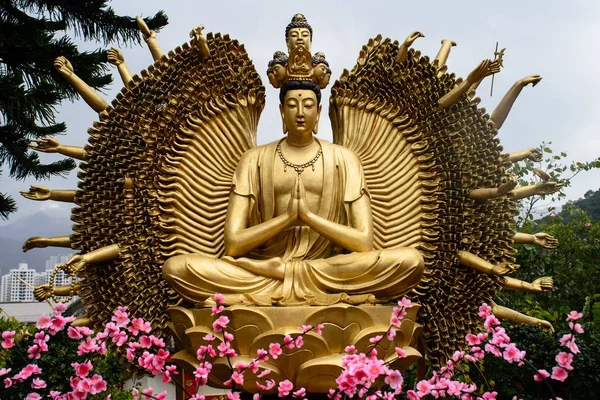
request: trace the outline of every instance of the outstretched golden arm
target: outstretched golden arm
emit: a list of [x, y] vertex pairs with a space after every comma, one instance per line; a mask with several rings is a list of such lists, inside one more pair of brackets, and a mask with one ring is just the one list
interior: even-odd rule
[[492, 312], [498, 319], [513, 321], [517, 323], [530, 325], [539, 326], [552, 332], [554, 332], [554, 328], [552, 326], [548, 321], [525, 315], [509, 308], [492, 303]]
[[456, 42], [449, 40], [443, 39], [441, 42], [441, 46], [433, 62], [436, 67], [440, 67], [445, 65], [452, 47], [456, 46]]
[[526, 292], [537, 292], [535, 293], [549, 292], [553, 290], [554, 286], [552, 277], [542, 277], [537, 279], [530, 283], [524, 281], [509, 277], [504, 277], [505, 283], [501, 286], [505, 289]]
[[491, 120], [495, 125], [496, 129], [500, 129], [507, 117], [516, 99], [519, 95], [522, 89], [529, 84], [536, 85], [541, 81], [542, 77], [538, 75], [531, 75], [517, 81], [505, 95], [500, 102], [494, 111], [491, 116]]
[[398, 54], [396, 60], [397, 63], [402, 63], [406, 60], [408, 55], [408, 51], [416, 39], [421, 37], [425, 37], [421, 32], [415, 31], [410, 34], [399, 48]]
[[496, 188], [481, 188], [470, 190], [469, 197], [474, 200], [479, 200], [479, 201], [492, 199], [504, 196], [511, 192], [515, 188], [517, 184], [516, 179], [511, 179]]
[[85, 160], [86, 154], [85, 150], [81, 147], [73, 146], [61, 145], [56, 139], [49, 137], [33, 140], [29, 145], [30, 148], [34, 150], [39, 152], [52, 153], [57, 153], [80, 160]]
[[36, 300], [43, 301], [50, 298], [53, 294], [56, 296], [70, 296], [73, 294], [77, 294], [81, 288], [80, 284], [76, 284], [72, 287], [71, 285], [60, 286], [56, 286], [53, 288], [48, 284], [43, 284], [36, 287], [35, 288], [33, 293]]
[[516, 162], [521, 161], [525, 159], [530, 159], [531, 161], [538, 162], [542, 161], [542, 152], [537, 148], [530, 148], [525, 150], [509, 153], [504, 156], [509, 158], [507, 159], [512, 162]]
[[69, 60], [62, 56], [55, 59], [54, 64], [55, 69], [60, 73], [81, 96], [92, 109], [99, 113], [106, 109], [108, 103], [92, 88], [75, 74], [73, 67], [69, 61]]
[[136, 20], [139, 28], [142, 33], [154, 60], [159, 60], [164, 54], [159, 45], [157, 41], [157, 36], [155, 31], [151, 31], [145, 22], [140, 16], [136, 16]]
[[76, 190], [52, 190], [44, 186], [31, 185], [29, 191], [21, 191], [20, 194], [25, 198], [36, 201], [40, 201], [51, 200], [65, 202], [74, 202]]
[[521, 187], [514, 189], [510, 192], [516, 200], [536, 195], [549, 195], [554, 193], [560, 190], [563, 186], [562, 184], [555, 182], [542, 182], [537, 184]]
[[123, 84], [128, 88], [132, 80], [132, 76], [125, 62], [123, 54], [120, 50], [115, 48], [110, 48], [107, 53], [108, 62], [116, 66], [119, 73], [121, 77]]
[[459, 251], [458, 256], [458, 261], [463, 265], [467, 267], [471, 268], [480, 272], [492, 275], [498, 275], [502, 276], [507, 275], [515, 271], [518, 267], [518, 265], [505, 263], [494, 265], [490, 263], [482, 258], [476, 255], [466, 251]]
[[56, 236], [52, 237], [32, 237], [26, 240], [22, 247], [24, 253], [32, 249], [37, 248], [54, 247], [58, 247], [71, 248], [71, 243], [70, 236]]
[[499, 66], [498, 62], [487, 59], [481, 62], [467, 77], [466, 79], [461, 82], [445, 95], [440, 98], [438, 102], [441, 109], [445, 109], [448, 108], [462, 97], [469, 89], [472, 85], [480, 81], [487, 76], [499, 72]]
[[539, 247], [547, 249], [552, 249], [556, 248], [558, 244], [558, 240], [552, 236], [546, 233], [541, 232], [534, 234], [529, 234], [517, 232], [513, 239], [515, 244], [533, 244]]

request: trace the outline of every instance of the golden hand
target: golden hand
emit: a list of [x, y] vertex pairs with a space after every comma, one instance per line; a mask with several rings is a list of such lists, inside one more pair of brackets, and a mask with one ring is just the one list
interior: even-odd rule
[[554, 286], [552, 277], [541, 277], [532, 282], [531, 284], [537, 292], [549, 292], [553, 290]]
[[82, 267], [86, 265], [86, 263], [87, 263], [83, 255], [77, 254], [76, 254], [67, 261], [66, 265], [73, 267], [75, 273], [77, 273]]
[[49, 284], [43, 284], [41, 285], [36, 287], [33, 292], [35, 299], [39, 301], [43, 301], [51, 297], [52, 293], [52, 289]]
[[532, 87], [535, 87], [542, 79], [543, 78], [539, 75], [530, 75], [518, 81], [521, 86], [527, 86], [528, 84], [532, 84]]
[[560, 191], [563, 186], [561, 183], [553, 182], [544, 182], [535, 185], [535, 194], [542, 195], [547, 195], [552, 194], [558, 191]]
[[289, 226], [293, 226], [298, 225], [299, 219], [299, 183], [300, 179], [298, 175], [294, 184], [288, 205], [286, 213], [288, 220]]
[[539, 148], [530, 148], [527, 150], [530, 154], [526, 157], [532, 161], [537, 162], [541, 162], [543, 157], [543, 155]]
[[534, 239], [533, 244], [539, 247], [541, 247], [547, 249], [552, 249], [556, 248], [558, 244], [558, 240], [552, 236], [546, 233], [542, 232], [533, 235]]
[[516, 187], [517, 183], [517, 181], [515, 177], [511, 177], [508, 181], [500, 185], [497, 190], [498, 190], [498, 195], [501, 196], [507, 195], [508, 193]]
[[112, 48], [107, 51], [107, 54], [108, 62], [112, 64], [113, 65], [117, 66], [121, 64], [125, 61], [123, 53], [118, 49], [114, 48]]
[[495, 74], [500, 72], [501, 66], [501, 61], [499, 60], [495, 60], [491, 62], [488, 68], [485, 73], [484, 77], [491, 76], [489, 75]]
[[203, 31], [205, 29], [204, 25], [200, 25], [194, 28], [190, 33], [190, 38], [192, 38], [196, 47], [199, 49], [203, 57], [207, 57], [211, 54], [205, 37]]
[[300, 222], [301, 221], [308, 224], [308, 220], [311, 212], [308, 206], [308, 203], [306, 199], [306, 193], [304, 185], [302, 180], [299, 175], [298, 180], [298, 209]]
[[48, 246], [47, 239], [48, 238], [43, 237], [39, 237], [35, 236], [37, 237], [32, 237], [26, 240], [23, 245], [22, 248], [23, 252], [26, 252], [32, 249], [37, 248], [44, 248]]
[[44, 186], [31, 185], [28, 192], [22, 191], [20, 193], [22, 196], [28, 199], [38, 201], [49, 200], [51, 196], [52, 191], [48, 188]]
[[491, 274], [495, 275], [504, 276], [509, 274], [515, 271], [519, 268], [519, 266], [515, 264], [505, 263], [501, 263], [494, 266], [491, 271]]
[[54, 61], [54, 65], [55, 69], [65, 77], [69, 77], [73, 75], [74, 71], [73, 67], [69, 60], [63, 56], [59, 56], [61, 57], [57, 57]]
[[493, 63], [490, 59], [486, 59], [481, 62], [467, 77], [467, 81], [471, 84], [478, 82], [491, 73]]
[[422, 33], [418, 31], [415, 31], [408, 35], [408, 36], [405, 40], [404, 44], [409, 47], [413, 44], [416, 39], [421, 38], [426, 36]]
[[139, 16], [136, 16], [136, 21], [138, 25], [138, 27], [144, 36], [145, 39], [151, 38], [154, 33], [155, 35], [154, 31], [151, 31], [144, 20]]
[[59, 151], [61, 145], [55, 138], [47, 138], [37, 139], [32, 141], [28, 146], [32, 149], [41, 152], [51, 153], [55, 153]]
[[550, 332], [554, 332], [554, 329], [551, 323], [545, 320], [539, 320], [538, 325], [539, 326], [549, 331]]

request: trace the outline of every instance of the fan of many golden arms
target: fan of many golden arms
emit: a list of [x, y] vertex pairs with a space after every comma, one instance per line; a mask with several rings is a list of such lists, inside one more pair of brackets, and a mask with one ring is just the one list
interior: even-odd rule
[[[37, 141], [34, 148], [40, 151], [54, 151], [81, 159], [78, 189], [70, 195], [64, 191], [49, 191], [43, 199], [38, 186], [25, 193], [26, 198], [75, 201], [73, 233], [68, 237], [31, 239], [27, 248], [54, 245], [80, 250], [74, 261], [81, 280], [77, 289], [86, 308], [87, 319], [80, 321], [98, 327], [108, 323], [115, 307], [126, 304], [131, 314], [149, 320], [159, 336], [170, 336], [167, 308], [181, 304], [183, 299], [165, 282], [161, 268], [173, 256], [193, 253], [220, 258], [224, 253], [224, 227], [233, 175], [244, 152], [256, 146], [256, 131], [266, 94], [261, 79], [242, 44], [226, 35], [202, 33], [203, 26], [192, 31], [191, 41], [163, 55], [155, 34], [139, 23], [156, 62], [138, 75], [132, 77], [119, 50], [110, 50], [108, 59], [117, 66], [125, 86], [110, 105], [79, 79], [66, 59], [57, 59], [56, 67], [100, 115], [89, 131], [89, 140], [84, 149], [60, 145], [50, 139]], [[497, 133], [521, 88], [542, 78], [522, 79], [508, 92], [492, 118], [480, 107], [474, 90], [483, 78], [499, 71], [500, 61], [484, 61], [464, 80], [446, 72], [445, 61], [453, 42], [444, 41], [435, 61], [409, 48], [422, 33], [411, 34], [402, 44], [377, 36], [363, 46], [355, 68], [344, 72], [331, 88], [330, 115], [335, 143], [354, 151], [360, 160], [371, 199], [375, 248], [412, 247], [419, 250], [425, 261], [425, 272], [419, 285], [408, 296], [421, 305], [418, 317], [424, 328], [421, 343], [430, 361], [437, 366], [464, 345], [464, 336], [479, 324], [478, 306], [491, 302], [501, 288], [536, 291], [531, 284], [505, 277], [514, 261], [514, 242], [532, 242], [528, 235], [515, 234], [512, 228], [517, 198], [544, 193], [536, 187], [516, 188], [507, 171], [511, 162], [537, 155], [530, 150], [503, 156]], [[543, 324], [540, 320], [497, 306], [497, 315], [524, 323]], [[44, 289], [60, 296], [66, 289]]]

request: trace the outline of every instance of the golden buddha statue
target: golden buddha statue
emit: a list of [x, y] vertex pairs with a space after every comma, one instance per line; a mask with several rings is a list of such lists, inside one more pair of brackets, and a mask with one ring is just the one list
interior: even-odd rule
[[227, 212], [224, 234], [226, 256], [220, 259], [199, 255], [181, 255], [169, 259], [163, 266], [163, 274], [172, 287], [188, 301], [202, 302], [217, 292], [225, 294], [226, 304], [245, 303], [267, 305], [333, 304], [339, 302], [357, 303], [393, 300], [408, 292], [418, 284], [423, 272], [424, 260], [415, 248], [396, 248], [373, 250], [373, 224], [370, 199], [360, 161], [350, 149], [315, 138], [321, 110], [321, 90], [307, 77], [306, 81], [288, 81], [280, 91], [280, 110], [286, 138], [254, 148], [244, 154], [235, 172]]
[[[352, 340], [359, 344], [380, 328], [384, 334], [389, 320], [385, 305], [357, 304], [389, 301], [404, 294], [422, 306], [406, 329], [402, 346], [413, 345], [413, 335], [421, 335], [430, 364], [440, 365], [464, 344], [464, 336], [479, 324], [478, 308], [483, 301], [490, 305], [499, 289], [541, 292], [552, 290], [554, 282], [547, 276], [528, 283], [508, 277], [516, 269], [514, 244], [529, 243], [552, 250], [557, 240], [546, 234], [527, 235], [513, 231], [516, 199], [560, 191], [560, 185], [543, 176], [538, 184], [518, 188], [508, 172], [512, 162], [541, 157], [536, 149], [504, 154], [497, 135], [522, 89], [541, 80], [536, 74], [517, 81], [490, 115], [479, 107], [475, 91], [483, 79], [500, 71], [502, 59], [484, 60], [463, 79], [447, 72], [446, 61], [455, 42], [446, 39], [434, 60], [411, 48], [423, 34], [415, 30], [402, 43], [376, 35], [361, 48], [355, 67], [342, 73], [330, 90], [329, 109], [334, 144], [316, 138], [321, 107], [320, 90], [327, 86], [332, 73], [322, 52], [311, 53], [313, 32], [304, 15], [296, 13], [284, 31], [288, 53], [276, 52], [266, 74], [271, 84], [280, 90], [280, 107], [285, 139], [256, 147], [257, 126], [265, 101], [265, 87], [243, 45], [225, 34], [203, 32], [203, 25], [190, 32], [191, 41], [164, 53], [156, 36], [139, 17], [138, 24], [155, 62], [138, 75], [131, 76], [122, 53], [112, 50], [107, 57], [117, 68], [125, 87], [110, 104], [78, 77], [72, 65], [63, 56], [56, 59], [55, 68], [99, 115], [90, 130], [86, 148], [67, 147], [51, 139], [38, 139], [31, 147], [40, 152], [54, 152], [82, 160], [78, 190], [55, 190], [35, 185], [22, 195], [35, 201], [73, 201], [73, 233], [52, 238], [32, 237], [24, 245], [24, 250], [49, 246], [69, 247], [79, 252], [62, 268], [80, 278], [79, 284], [60, 288], [42, 284], [34, 293], [39, 300], [79, 293], [88, 314], [77, 323], [101, 326], [109, 322], [115, 307], [127, 305], [134, 314], [151, 322], [157, 335], [169, 336], [173, 325], [180, 339], [191, 326], [198, 332], [211, 324], [210, 308], [183, 309], [182, 298], [201, 305], [215, 292], [223, 292], [233, 314], [253, 315], [248, 324], [265, 330], [241, 335], [249, 340], [293, 329], [302, 323], [360, 323], [361, 329]], [[347, 327], [338, 324], [322, 344], [319, 358], [342, 352]], [[499, 317], [550, 328], [546, 322], [494, 305]], [[245, 306], [238, 304], [301, 306], [293, 308]], [[177, 319], [168, 312], [179, 308]]]

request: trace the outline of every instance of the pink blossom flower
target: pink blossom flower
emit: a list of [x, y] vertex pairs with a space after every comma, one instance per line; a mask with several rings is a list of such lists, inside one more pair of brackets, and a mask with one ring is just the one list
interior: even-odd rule
[[470, 346], [473, 346], [481, 344], [481, 340], [475, 335], [471, 333], [468, 333], [465, 338]]
[[77, 353], [78, 355], [82, 355], [87, 353], [91, 353], [99, 350], [99, 347], [94, 339], [90, 337], [87, 337], [85, 341], [82, 341], [78, 347]]
[[33, 359], [39, 359], [41, 356], [41, 350], [39, 345], [35, 344], [31, 346], [30, 346], [27, 351], [28, 353], [28, 358]]
[[408, 355], [407, 354], [403, 349], [399, 347], [395, 347], [395, 351], [399, 358], [404, 358]]
[[7, 349], [12, 348], [14, 345], [14, 337], [16, 333], [16, 331], [4, 331], [6, 332], [2, 332], [2, 338], [3, 340], [1, 344], [2, 348]]
[[392, 327], [391, 326], [388, 330], [387, 334], [386, 336], [388, 341], [393, 341], [396, 335], [396, 329]]
[[574, 321], [582, 318], [583, 316], [583, 314], [576, 311], [571, 311], [567, 316], [567, 321]]
[[495, 392], [485, 392], [482, 397], [485, 400], [495, 400], [498, 393], [494, 391]]
[[479, 316], [483, 318], [484, 318], [490, 315], [492, 311], [492, 308], [488, 305], [485, 303], [479, 307]]
[[274, 380], [270, 379], [272, 380], [267, 380], [265, 383], [265, 385], [263, 385], [258, 382], [256, 382], [256, 385], [260, 390], [267, 391], [271, 390], [276, 385]]
[[563, 368], [556, 366], [552, 368], [552, 373], [551, 378], [562, 382], [563, 381], [568, 378], [568, 372]]
[[386, 375], [385, 379], [385, 383], [389, 385], [392, 389], [396, 389], [400, 388], [401, 389], [403, 381], [403, 378], [401, 374], [398, 370], [392, 370]]
[[217, 315], [223, 312], [225, 307], [221, 305], [213, 305], [211, 309], [211, 315]]
[[556, 362], [560, 365], [559, 366], [567, 370], [573, 370], [573, 368], [571, 364], [573, 360], [573, 354], [565, 352], [559, 352], [555, 358]]
[[230, 321], [228, 317], [223, 315], [213, 322], [213, 331], [217, 332], [221, 332], [224, 328], [226, 328]]
[[70, 326], [67, 330], [67, 334], [69, 338], [76, 340], [82, 339], [83, 337], [83, 336], [78, 329], [75, 328], [77, 327]]
[[290, 381], [286, 379], [286, 380], [279, 382], [278, 389], [278, 396], [281, 397], [287, 397], [289, 394], [293, 389], [293, 385]]
[[0, 371], [0, 377], [8, 374], [9, 372], [10, 374], [11, 368], [1, 368]]
[[130, 320], [129, 317], [129, 313], [127, 313], [127, 307], [119, 306], [117, 310], [115, 310], [111, 319], [119, 327], [123, 327], [129, 324]]
[[311, 331], [314, 328], [310, 325], [301, 325], [298, 329], [302, 331], [304, 333]]
[[321, 335], [324, 328], [324, 325], [322, 324], [318, 324], [315, 328], [315, 333], [319, 335]]
[[345, 347], [344, 351], [349, 354], [355, 354], [357, 351], [354, 345], [350, 345]]
[[85, 360], [87, 361], [83, 363], [76, 363], [76, 362], [71, 364], [74, 369], [76, 374], [78, 378], [83, 378], [87, 377], [89, 373], [93, 368], [93, 364], [89, 360]]
[[569, 326], [571, 330], [577, 333], [582, 334], [584, 333], [584, 330], [582, 326], [578, 323], [569, 322]]
[[374, 344], [382, 340], [383, 336], [384, 335], [377, 335], [375, 336], [370, 338], [369, 341], [370, 343]]
[[265, 369], [258, 374], [258, 378], [263, 378], [268, 375], [270, 374], [271, 370]]
[[226, 393], [228, 400], [239, 400], [240, 398], [240, 394], [241, 393], [237, 392], [230, 391]]
[[33, 392], [31, 393], [30, 393], [26, 396], [25, 400], [39, 400], [43, 398], [37, 393]]
[[208, 334], [204, 336], [203, 339], [204, 340], [208, 342], [214, 341], [215, 337], [213, 334]]
[[11, 387], [13, 382], [11, 378], [5, 378], [3, 381], [5, 389], [6, 388], [7, 388]]
[[292, 393], [292, 396], [296, 398], [302, 398], [306, 396], [306, 389], [303, 387], [300, 388]]
[[432, 385], [426, 380], [420, 380], [415, 387], [416, 388], [418, 392], [417, 394], [421, 397], [423, 397], [431, 393]]
[[129, 332], [136, 336], [141, 332], [148, 333], [152, 330], [151, 329], [150, 323], [145, 321], [141, 318], [135, 318], [131, 321], [131, 325], [128, 328]]
[[504, 348], [503, 357], [506, 360], [510, 363], [517, 362], [521, 362], [524, 357], [524, 354], [513, 344], [515, 343], [511, 343], [506, 347]]
[[452, 358], [454, 362], [458, 362], [460, 360], [464, 357], [464, 352], [462, 351], [455, 351]]
[[287, 348], [293, 349], [295, 345], [294, 344], [294, 340], [289, 334], [284, 336], [283, 343]]
[[54, 313], [55, 315], [59, 315], [66, 311], [66, 305], [63, 303], [58, 303], [54, 305]]
[[171, 381], [171, 375], [175, 375], [179, 374], [177, 371], [177, 367], [174, 365], [168, 365], [162, 373], [162, 382], [167, 383]]
[[538, 382], [540, 382], [546, 379], [550, 376], [550, 373], [547, 371], [543, 369], [539, 369], [541, 370], [538, 370], [536, 375], [534, 376], [534, 380]]
[[269, 345], [269, 353], [273, 359], [277, 359], [279, 355], [283, 354], [282, 353], [282, 350], [280, 344], [278, 343], [272, 343], [270, 344]]
[[51, 324], [51, 320], [50, 316], [46, 315], [41, 315], [38, 319], [36, 323], [36, 328], [41, 330], [43, 329], [47, 329], [49, 328]]
[[220, 304], [223, 304], [225, 301], [225, 299], [223, 295], [219, 293], [215, 293], [213, 296], [214, 301]]
[[404, 307], [405, 308], [409, 308], [413, 307], [412, 301], [408, 299], [405, 297], [404, 297], [398, 302], [398, 306]]
[[259, 400], [261, 399], [261, 395], [259, 393], [255, 393], [253, 396], [253, 400]]
[[407, 399], [410, 400], [417, 400], [421, 399], [421, 396], [418, 395], [416, 391], [412, 390], [408, 390], [406, 394]]
[[304, 343], [303, 341], [303, 337], [304, 336], [300, 335], [296, 337], [294, 341], [294, 345], [298, 348], [300, 348], [302, 347]]
[[140, 346], [140, 348], [146, 348], [148, 349], [152, 347], [152, 341], [149, 336], [145, 335], [141, 335], [143, 336], [139, 337], [138, 342]]

